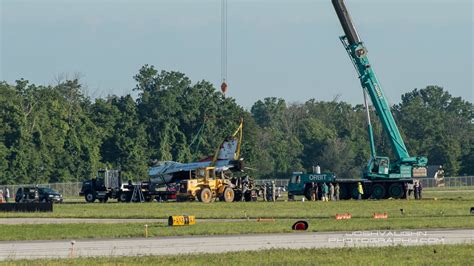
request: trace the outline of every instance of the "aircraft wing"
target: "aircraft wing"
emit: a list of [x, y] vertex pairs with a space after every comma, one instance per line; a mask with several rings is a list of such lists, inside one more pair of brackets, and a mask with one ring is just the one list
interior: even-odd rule
[[[186, 172], [196, 170], [196, 169], [211, 166], [211, 161], [196, 162], [188, 163], [181, 163], [172, 161], [168, 161], [156, 166], [149, 168], [149, 176], [168, 175], [180, 172]], [[216, 167], [216, 171], [220, 172], [221, 171], [230, 169], [236, 166], [231, 160], [219, 160], [213, 165]]]

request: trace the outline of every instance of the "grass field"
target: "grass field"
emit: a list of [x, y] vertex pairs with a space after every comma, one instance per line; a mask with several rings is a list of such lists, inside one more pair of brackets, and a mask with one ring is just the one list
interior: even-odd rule
[[[29, 217], [84, 218], [166, 218], [171, 215], [194, 215], [198, 218], [257, 218], [261, 217], [274, 218], [324, 218], [333, 217], [337, 213], [350, 213], [355, 217], [371, 217], [374, 212], [380, 213], [387, 212], [390, 217], [456, 217], [469, 215], [469, 209], [474, 206], [474, 199], [454, 198], [453, 199], [410, 201], [404, 200], [386, 200], [380, 201], [372, 200], [362, 201], [314, 202], [237, 202], [231, 203], [217, 202], [210, 204], [204, 204], [196, 202], [177, 203], [173, 202], [165, 203], [152, 203], [134, 204], [128, 203], [86, 204], [58, 204], [54, 206], [54, 212], [50, 213], [0, 213], [0, 217]], [[404, 214], [399, 210], [404, 209]]]
[[[0, 213], [0, 218], [17, 217], [86, 218], [166, 218], [171, 215], [195, 215], [199, 222], [193, 226], [177, 228], [169, 227], [163, 223], [154, 223], [149, 225], [150, 236], [160, 236], [252, 233], [289, 232], [292, 224], [297, 219], [306, 219], [310, 221], [310, 231], [341, 231], [383, 229], [451, 228], [474, 228], [474, 215], [470, 215], [470, 208], [474, 206], [474, 192], [469, 190], [452, 191], [428, 190], [425, 194], [425, 200], [418, 201], [412, 200], [381, 200], [322, 202], [300, 202], [239, 202], [231, 203], [217, 202], [210, 204], [204, 204], [196, 202], [178, 203], [173, 202], [165, 203], [151, 203], [135, 204], [131, 203], [83, 204], [56, 204], [53, 213]], [[4, 225], [0, 226], [0, 240], [66, 239], [129, 237], [143, 237], [144, 223], [108, 224], [80, 224]], [[248, 221], [200, 223], [198, 219], [245, 219]], [[335, 221], [334, 216], [338, 213], [351, 213], [353, 218], [345, 221]], [[385, 212], [390, 216], [388, 220], [372, 220], [372, 214]], [[258, 223], [254, 221], [258, 218], [275, 218], [276, 222], [266, 223]]]
[[[217, 254], [184, 255], [168, 256], [121, 257], [68, 259], [44, 260], [36, 260], [34, 265], [135, 265], [139, 264], [150, 265], [247, 265], [312, 265], [325, 264], [348, 265], [471, 265], [474, 258], [473, 251], [474, 245], [453, 245], [451, 246], [429, 246], [366, 248], [318, 249], [284, 250], [252, 251]], [[31, 265], [31, 261], [18, 261], [2, 262], [0, 265]]]
[[[91, 224], [39, 224], [17, 225], [0, 225], [0, 241], [9, 240], [42, 240], [65, 239], [71, 240], [89, 238], [119, 238], [144, 237], [144, 223]], [[417, 217], [399, 218], [384, 220], [375, 220], [362, 218], [346, 220], [324, 219], [309, 219], [309, 231], [315, 232], [322, 231], [350, 231], [430, 228], [474, 228], [474, 217], [465, 216], [463, 217], [441, 217], [421, 218]], [[148, 237], [196, 235], [218, 235], [272, 233], [285, 233], [292, 232], [291, 226], [297, 219], [285, 219], [272, 222], [258, 222], [254, 220], [238, 222], [220, 222], [198, 223], [192, 226], [170, 227], [163, 223], [148, 223]]]

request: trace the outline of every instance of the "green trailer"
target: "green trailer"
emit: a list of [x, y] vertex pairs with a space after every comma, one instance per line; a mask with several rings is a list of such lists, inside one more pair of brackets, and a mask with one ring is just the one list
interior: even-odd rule
[[319, 186], [319, 191], [321, 191], [321, 185], [325, 182], [328, 186], [331, 182], [334, 186], [339, 185], [339, 198], [345, 200], [358, 198], [358, 183], [360, 182], [363, 188], [364, 194], [362, 195], [362, 199], [377, 199], [396, 198], [394, 199], [405, 198], [406, 188], [408, 184], [414, 181], [410, 178], [389, 179], [383, 180], [373, 180], [364, 178], [356, 179], [339, 178], [333, 173], [310, 173], [294, 172], [291, 177], [288, 184], [288, 196], [289, 200], [294, 200], [296, 196], [303, 196], [310, 201], [311, 197], [311, 191], [314, 186]]

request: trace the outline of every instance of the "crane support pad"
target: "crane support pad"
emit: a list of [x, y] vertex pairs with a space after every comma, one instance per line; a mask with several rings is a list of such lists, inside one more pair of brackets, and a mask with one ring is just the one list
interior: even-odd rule
[[45, 203], [4, 203], [0, 204], [0, 212], [53, 212], [53, 203], [51, 202], [47, 202]]

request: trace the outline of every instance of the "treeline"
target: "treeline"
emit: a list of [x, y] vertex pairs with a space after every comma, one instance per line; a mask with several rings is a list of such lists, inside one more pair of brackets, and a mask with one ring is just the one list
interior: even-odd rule
[[[153, 66], [144, 65], [135, 77], [138, 98], [113, 95], [93, 101], [84, 94], [80, 83], [77, 79], [58, 82], [57, 86], [37, 86], [22, 79], [13, 84], [0, 82], [0, 184], [61, 182], [80, 181], [92, 177], [99, 168], [121, 168], [130, 179], [146, 179], [148, 166], [155, 160], [174, 160], [184, 162], [200, 159], [212, 154], [223, 138], [232, 133], [237, 126], [240, 118], [244, 119], [244, 139], [242, 155], [253, 176], [261, 178], [284, 178], [292, 171], [309, 170], [318, 163], [325, 170], [336, 172], [340, 177], [358, 177], [369, 156], [369, 147], [363, 106], [337, 101], [325, 102], [312, 99], [304, 103], [288, 104], [283, 99], [269, 98], [257, 101], [250, 110], [246, 110], [237, 104], [234, 99], [225, 97], [206, 81], [193, 82], [180, 72], [157, 71]], [[440, 87], [431, 86], [404, 94], [401, 103], [392, 108], [411, 155], [427, 155], [430, 164], [442, 164], [448, 175], [474, 174], [474, 145], [473, 104], [458, 97], [454, 97]], [[381, 154], [391, 155], [389, 143], [374, 113], [372, 113], [377, 149]]]

